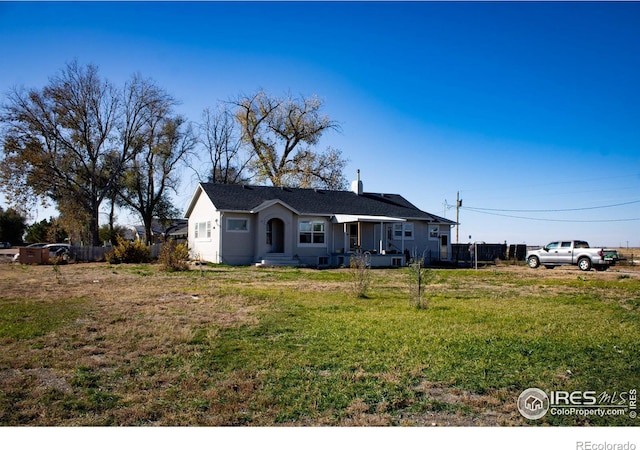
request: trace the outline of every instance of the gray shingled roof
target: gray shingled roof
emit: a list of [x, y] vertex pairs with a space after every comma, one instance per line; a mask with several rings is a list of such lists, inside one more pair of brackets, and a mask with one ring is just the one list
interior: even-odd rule
[[454, 222], [421, 210], [399, 195], [393, 194], [364, 193], [360, 195], [350, 191], [342, 191], [276, 187], [201, 183], [203, 189], [218, 210], [227, 211], [251, 211], [267, 201], [278, 200], [290, 206], [301, 214], [310, 215], [316, 214], [321, 215], [347, 214], [354, 215], [386, 216], [410, 219], [426, 220], [441, 223], [454, 224]]

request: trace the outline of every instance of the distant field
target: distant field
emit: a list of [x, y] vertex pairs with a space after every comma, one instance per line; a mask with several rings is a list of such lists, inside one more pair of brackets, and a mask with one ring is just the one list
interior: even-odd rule
[[99, 263], [58, 266], [0, 265], [0, 425], [166, 425], [238, 425], [257, 426], [290, 425], [382, 426], [391, 425], [638, 425], [628, 417], [546, 416], [536, 422], [522, 418], [516, 407], [517, 396], [532, 386], [546, 390], [626, 392], [640, 386], [640, 274], [637, 266], [618, 267], [604, 273], [580, 272], [576, 267], [532, 270], [518, 265], [490, 266], [481, 270], [434, 270], [429, 289], [429, 308], [420, 311], [409, 305], [406, 269], [372, 271], [373, 285], [366, 299], [350, 296], [349, 270], [270, 269], [210, 267], [185, 273], [165, 274], [154, 265], [111, 265]]
[[618, 248], [617, 250], [619, 255], [624, 259], [624, 265], [632, 264], [640, 266], [640, 248]]

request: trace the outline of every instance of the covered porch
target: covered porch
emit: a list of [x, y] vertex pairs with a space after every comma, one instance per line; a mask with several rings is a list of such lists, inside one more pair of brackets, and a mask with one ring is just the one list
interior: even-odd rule
[[330, 264], [336, 266], [349, 266], [352, 255], [359, 251], [365, 253], [368, 263], [372, 267], [403, 267], [406, 262], [404, 239], [399, 243], [393, 240], [390, 227], [394, 224], [406, 222], [406, 219], [386, 216], [350, 215], [344, 214], [336, 214], [331, 218], [333, 238], [333, 246]]

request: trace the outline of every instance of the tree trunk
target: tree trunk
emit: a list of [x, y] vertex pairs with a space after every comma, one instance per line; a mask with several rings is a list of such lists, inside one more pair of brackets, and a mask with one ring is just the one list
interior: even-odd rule
[[92, 212], [90, 220], [89, 228], [89, 232], [91, 241], [91, 246], [98, 247], [100, 246], [99, 229], [99, 203], [93, 204]]
[[115, 196], [111, 200], [111, 206], [109, 218], [109, 233], [110, 241], [113, 246], [117, 245], [117, 240], [115, 230]]
[[145, 243], [150, 246], [153, 242], [152, 227], [153, 216], [150, 217], [145, 215], [143, 218], [145, 231], [145, 238], [146, 242]]

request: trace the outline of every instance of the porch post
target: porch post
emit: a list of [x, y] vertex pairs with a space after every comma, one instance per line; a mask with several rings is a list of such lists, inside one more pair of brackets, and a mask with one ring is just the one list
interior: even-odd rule
[[347, 254], [349, 251], [349, 245], [348, 238], [349, 240], [347, 229], [347, 222], [343, 223], [343, 238], [344, 250], [344, 254]]
[[382, 220], [380, 223], [380, 230], [379, 249], [379, 254], [381, 254], [383, 253], [384, 245], [383, 241], [384, 237], [384, 226]]

